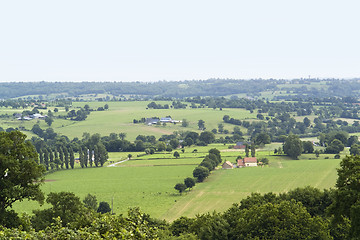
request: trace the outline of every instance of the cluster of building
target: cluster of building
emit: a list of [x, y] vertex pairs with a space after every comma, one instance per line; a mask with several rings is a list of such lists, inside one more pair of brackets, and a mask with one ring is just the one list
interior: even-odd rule
[[241, 168], [244, 167], [254, 167], [258, 166], [258, 163], [256, 157], [246, 157], [242, 159], [238, 159], [236, 164], [231, 163], [230, 161], [225, 161], [227, 162], [223, 163], [222, 168], [225, 169]]
[[19, 113], [14, 115], [17, 120], [25, 120], [29, 121], [35, 119], [44, 119], [48, 116], [45, 115], [42, 115], [38, 113], [37, 113], [30, 115], [26, 116], [22, 116], [22, 115], [23, 114]]
[[182, 122], [178, 120], [174, 120], [170, 117], [166, 117], [162, 118], [146, 118], [145, 124], [146, 123], [148, 125], [155, 125], [159, 123], [178, 123]]

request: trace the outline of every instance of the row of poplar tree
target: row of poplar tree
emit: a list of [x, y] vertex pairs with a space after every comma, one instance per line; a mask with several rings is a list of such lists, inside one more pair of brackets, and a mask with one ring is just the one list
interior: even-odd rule
[[108, 154], [103, 144], [97, 144], [89, 147], [84, 145], [79, 147], [78, 152], [79, 158], [75, 159], [75, 154], [73, 148], [70, 146], [58, 146], [53, 148], [46, 146], [40, 149], [38, 153], [39, 157], [39, 163], [45, 166], [47, 170], [68, 169], [70, 168], [73, 169], [75, 164], [75, 160], [79, 161], [81, 167], [97, 167], [102, 166], [106, 162], [108, 158]]

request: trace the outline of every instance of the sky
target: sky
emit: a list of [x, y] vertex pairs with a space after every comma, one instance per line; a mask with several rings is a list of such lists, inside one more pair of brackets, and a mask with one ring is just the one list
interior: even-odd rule
[[51, 0], [22, 0], [10, 1], [2, 0], [0, 4], [0, 82], [25, 81], [117, 81], [130, 82], [134, 81], [149, 82], [159, 81], [204, 80], [211, 78], [251, 79], [258, 78], [292, 79], [297, 78], [351, 78], [360, 77], [360, 33], [359, 29], [360, 17], [360, 1], [356, 0], [335, 1], [331, 0], [235, 0], [190, 0], [173, 1], [145, 0], [97, 0]]

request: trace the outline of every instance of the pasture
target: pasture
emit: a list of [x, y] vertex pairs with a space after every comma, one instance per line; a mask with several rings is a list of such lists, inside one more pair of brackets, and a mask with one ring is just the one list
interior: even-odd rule
[[[224, 123], [224, 128], [231, 132], [235, 126], [223, 122], [223, 116], [226, 115], [239, 119], [256, 119], [256, 112], [252, 113], [244, 109], [223, 109], [223, 110], [208, 108], [199, 108], [193, 109], [188, 106], [186, 109], [146, 109], [150, 102], [144, 101], [135, 101], [131, 102], [74, 102], [71, 109], [75, 110], [88, 104], [93, 110], [108, 104], [110, 110], [102, 111], [92, 111], [85, 121], [74, 121], [55, 118], [51, 127], [58, 133], [67, 136], [71, 139], [75, 137], [81, 138], [84, 132], [92, 134], [99, 133], [103, 136], [113, 133], [119, 133], [123, 132], [127, 134], [126, 139], [133, 141], [139, 134], [146, 135], [153, 135], [157, 138], [166, 134], [171, 134], [175, 131], [195, 131], [199, 132], [197, 122], [201, 119], [205, 121], [205, 126], [208, 131], [218, 127], [218, 123]], [[5, 129], [9, 127], [25, 129], [25, 133], [32, 136], [30, 131], [33, 125], [38, 123], [42, 129], [48, 128], [47, 124], [42, 120], [21, 121], [13, 118], [7, 119], [0, 119], [0, 125]], [[168, 124], [165, 126], [148, 126], [144, 123], [134, 124], [133, 119], [149, 118], [154, 117], [165, 117], [170, 116], [176, 120], [181, 120], [186, 119], [189, 123], [189, 127], [181, 127], [181, 123], [175, 124]], [[14, 113], [20, 113], [24, 110], [15, 109], [1, 108], [1, 113], [12, 115]], [[64, 108], [59, 108], [59, 112], [54, 114], [56, 116], [66, 114]], [[171, 104], [171, 102], [157, 101], [160, 104]], [[47, 114], [47, 110], [41, 110], [42, 114]], [[47, 109], [53, 110], [54, 106]]]
[[[192, 176], [192, 171], [202, 160], [210, 148], [220, 148], [223, 161], [228, 160], [234, 163], [238, 155], [244, 156], [244, 150], [230, 151], [225, 144], [213, 144], [206, 147], [196, 147], [198, 152], [192, 153], [194, 148], [185, 148], [184, 154], [179, 150], [180, 158], [174, 158], [173, 153], [159, 153], [137, 157], [136, 153], [132, 153], [134, 157], [130, 160], [118, 164], [114, 167], [92, 168], [83, 169], [77, 168], [72, 170], [60, 171], [46, 175], [46, 181], [42, 189], [47, 194], [52, 191], [69, 191], [73, 192], [82, 199], [89, 193], [97, 196], [98, 201], [113, 202], [115, 214], [125, 213], [129, 207], [139, 206], [145, 212], [154, 217], [171, 221], [181, 216], [194, 216], [199, 213], [204, 213], [210, 211], [223, 211], [253, 192], [265, 193], [270, 191], [276, 193], [285, 192], [291, 189], [308, 185], [320, 188], [320, 189], [333, 187], [337, 177], [336, 169], [341, 160], [333, 159], [333, 155], [321, 155], [318, 159], [312, 154], [301, 155], [300, 160], [291, 160], [284, 156], [273, 155], [271, 150], [281, 144], [273, 143], [257, 151], [257, 158], [267, 157], [270, 161], [270, 166], [227, 170], [220, 169], [214, 171], [204, 183], [198, 183], [191, 191], [187, 191], [181, 196], [174, 188], [175, 184], [182, 182], [184, 178]], [[15, 204], [15, 209], [20, 212], [24, 211], [30, 213], [32, 209], [40, 208], [35, 202], [24, 202]], [[127, 153], [109, 153], [110, 161], [119, 161], [127, 157]]]

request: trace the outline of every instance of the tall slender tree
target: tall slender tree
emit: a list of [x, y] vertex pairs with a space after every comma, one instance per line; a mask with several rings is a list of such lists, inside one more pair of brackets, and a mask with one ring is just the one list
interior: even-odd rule
[[89, 154], [88, 150], [84, 145], [83, 149], [84, 161], [84, 166], [87, 167], [88, 166], [89, 158]]
[[99, 154], [100, 165], [103, 166], [104, 164], [108, 159], [108, 153], [104, 145], [103, 144], [99, 144], [98, 148]]
[[59, 154], [60, 166], [62, 170], [64, 167], [64, 155], [63, 148], [61, 147], [59, 147]]
[[39, 163], [42, 164], [44, 163], [43, 152], [41, 148], [39, 151]]
[[54, 169], [55, 167], [54, 159], [54, 155], [52, 149], [49, 148], [48, 150], [49, 152], [49, 158], [50, 162], [49, 165], [51, 169]]
[[256, 153], [255, 144], [252, 144], [251, 147], [251, 156], [254, 157], [255, 157]]
[[69, 149], [69, 156], [70, 162], [69, 160], [70, 166], [73, 170], [74, 166], [75, 160], [74, 152], [71, 146]]
[[68, 169], [69, 167], [69, 155], [68, 151], [66, 147], [63, 148], [64, 158], [65, 168]]
[[84, 168], [84, 156], [81, 146], [79, 149], [79, 159], [81, 168]]
[[100, 160], [99, 158], [99, 154], [98, 147], [96, 144], [94, 147], [94, 163], [97, 168], [99, 165]]
[[58, 153], [55, 148], [54, 155], [54, 162], [57, 170], [58, 168], [59, 170], [60, 165], [60, 161]]
[[47, 171], [49, 168], [49, 154], [46, 148], [43, 149], [44, 155], [44, 164]]

